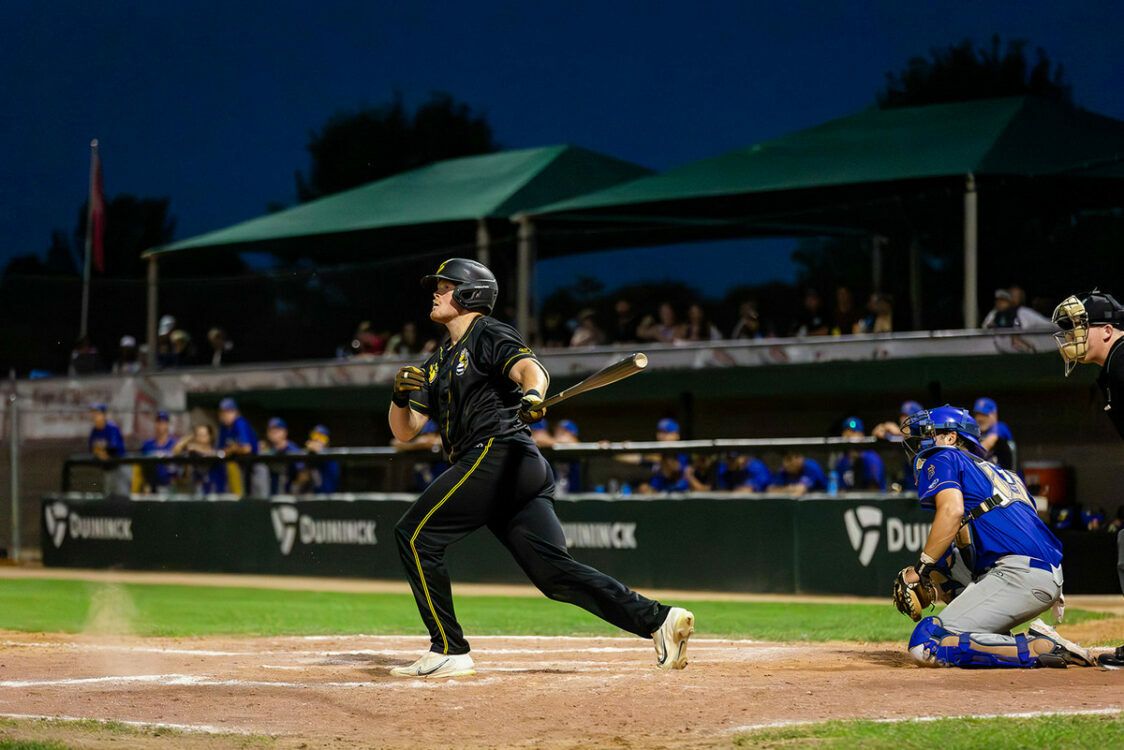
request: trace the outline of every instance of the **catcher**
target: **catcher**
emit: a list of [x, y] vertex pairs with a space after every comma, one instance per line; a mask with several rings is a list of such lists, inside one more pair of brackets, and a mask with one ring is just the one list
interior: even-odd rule
[[[915, 414], [903, 424], [904, 444], [912, 459], [921, 506], [935, 510], [934, 521], [917, 564], [900, 571], [892, 587], [896, 608], [918, 623], [909, 641], [909, 653], [922, 665], [931, 666], [1040, 668], [1096, 665], [1088, 650], [1064, 638], [1038, 618], [1034, 620], [1027, 634], [1010, 635], [1010, 630], [1053, 607], [1060, 621], [1062, 610], [1062, 544], [1038, 517], [1024, 484], [1017, 476], [990, 463], [980, 442], [978, 425], [966, 410], [947, 405]], [[938, 599], [950, 603], [938, 616], [923, 616], [925, 610]]]

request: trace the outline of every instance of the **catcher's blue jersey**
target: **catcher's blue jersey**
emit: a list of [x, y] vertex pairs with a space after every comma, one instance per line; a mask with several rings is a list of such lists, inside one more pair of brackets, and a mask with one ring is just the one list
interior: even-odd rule
[[1062, 558], [1062, 544], [1037, 516], [1024, 484], [1016, 475], [990, 463], [979, 461], [965, 451], [951, 447], [937, 447], [923, 453], [916, 459], [918, 494], [922, 507], [934, 510], [936, 494], [946, 489], [959, 489], [963, 495], [965, 512], [970, 511], [989, 498], [998, 497], [1004, 504], [987, 512], [971, 523], [975, 553], [974, 576], [994, 566], [999, 558], [1008, 555], [1023, 555], [1052, 566], [1060, 566]]

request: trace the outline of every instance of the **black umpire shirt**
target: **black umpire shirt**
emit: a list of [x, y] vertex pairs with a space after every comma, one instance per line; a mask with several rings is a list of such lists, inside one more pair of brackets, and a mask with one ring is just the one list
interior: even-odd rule
[[530, 429], [517, 417], [522, 391], [508, 376], [512, 368], [519, 360], [536, 357], [514, 328], [491, 317], [481, 316], [474, 320], [456, 344], [447, 338], [435, 353], [428, 358], [423, 366], [427, 387], [411, 396], [410, 407], [434, 420], [440, 432], [445, 452], [455, 461], [464, 451], [493, 437], [531, 442]]
[[[1105, 410], [1121, 437], [1124, 438], [1124, 345], [1124, 337], [1114, 343], [1107, 356], [1105, 363], [1097, 380], [1098, 385], [1105, 399]], [[1114, 404], [1114, 396], [1117, 400]]]

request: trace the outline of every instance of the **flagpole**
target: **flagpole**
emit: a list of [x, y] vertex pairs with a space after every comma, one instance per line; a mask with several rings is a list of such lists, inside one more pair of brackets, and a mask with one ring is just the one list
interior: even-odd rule
[[90, 144], [91, 152], [89, 186], [87, 208], [87, 222], [85, 240], [85, 256], [84, 263], [80, 334], [80, 339], [88, 334], [88, 314], [92, 256], [94, 193], [96, 188], [95, 184], [96, 176], [96, 163], [98, 156], [98, 141], [95, 137]]

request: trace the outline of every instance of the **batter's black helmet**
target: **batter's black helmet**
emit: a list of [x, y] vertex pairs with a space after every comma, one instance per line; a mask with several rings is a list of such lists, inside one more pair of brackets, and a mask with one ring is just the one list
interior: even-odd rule
[[434, 274], [426, 275], [421, 281], [423, 287], [432, 293], [440, 280], [446, 280], [457, 285], [453, 293], [453, 299], [461, 306], [469, 310], [483, 310], [490, 314], [497, 300], [499, 288], [494, 274], [484, 265], [474, 260], [459, 258], [453, 258], [442, 263]]

